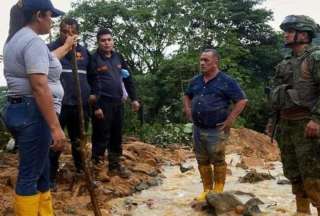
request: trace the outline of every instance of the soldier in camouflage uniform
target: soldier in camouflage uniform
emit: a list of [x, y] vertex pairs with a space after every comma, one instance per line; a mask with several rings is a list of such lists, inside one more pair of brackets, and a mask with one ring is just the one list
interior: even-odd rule
[[296, 198], [297, 211], [297, 215], [301, 215], [310, 214], [310, 201], [318, 210], [318, 215], [320, 216], [320, 141], [319, 137], [320, 131], [320, 47], [313, 45], [312, 41], [320, 27], [310, 18], [306, 16], [300, 16], [290, 15], [285, 18], [280, 27], [284, 32], [285, 46], [291, 50], [290, 54], [285, 57], [285, 59], [276, 66], [276, 73], [273, 82], [273, 87], [271, 93], [271, 103], [274, 111], [279, 118], [277, 137], [282, 159], [284, 174], [292, 183], [292, 191]]

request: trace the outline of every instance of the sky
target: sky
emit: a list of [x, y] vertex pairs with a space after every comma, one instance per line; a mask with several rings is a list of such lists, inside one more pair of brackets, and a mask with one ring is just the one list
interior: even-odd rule
[[[274, 29], [279, 30], [279, 26], [285, 16], [292, 14], [301, 15], [303, 14], [312, 17], [316, 22], [320, 24], [320, 14], [319, 10], [320, 6], [320, 1], [318, 0], [267, 0], [263, 3], [262, 7], [272, 10], [274, 13], [274, 19], [269, 23]], [[8, 30], [9, 17], [10, 9], [18, 0], [1, 0], [0, 13], [1, 18], [0, 21], [0, 54], [2, 54], [3, 46], [7, 36]], [[71, 9], [71, 2], [74, 0], [51, 0], [53, 4], [56, 8], [60, 9], [66, 12]], [[3, 65], [4, 64], [0, 63], [0, 86], [7, 85], [3, 76]]]

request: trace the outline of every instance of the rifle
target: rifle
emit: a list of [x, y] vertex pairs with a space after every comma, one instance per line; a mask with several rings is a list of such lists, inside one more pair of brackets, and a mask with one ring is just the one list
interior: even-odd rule
[[[271, 143], [273, 143], [273, 141], [276, 135], [278, 127], [278, 125], [280, 118], [280, 112], [278, 109], [273, 116], [272, 121], [272, 131], [270, 139], [271, 137]], [[265, 87], [264, 91], [267, 96], [269, 99], [270, 101], [270, 97], [271, 89], [268, 85], [267, 87]]]
[[78, 109], [80, 124], [80, 149], [79, 149], [81, 157], [82, 165], [84, 170], [86, 182], [87, 187], [89, 192], [94, 213], [95, 216], [102, 216], [101, 212], [99, 208], [96, 196], [95, 189], [95, 185], [93, 184], [92, 175], [86, 160], [86, 149], [87, 137], [84, 131], [84, 119], [83, 104], [81, 95], [81, 91], [79, 78], [78, 73], [78, 68], [76, 56], [76, 46], [73, 46], [72, 53], [72, 68], [73, 78], [75, 82], [76, 93], [77, 95]]
[[271, 143], [273, 143], [273, 141], [276, 135], [278, 129], [278, 125], [280, 118], [280, 111], [276, 111], [275, 118], [273, 122], [272, 129], [271, 139]]

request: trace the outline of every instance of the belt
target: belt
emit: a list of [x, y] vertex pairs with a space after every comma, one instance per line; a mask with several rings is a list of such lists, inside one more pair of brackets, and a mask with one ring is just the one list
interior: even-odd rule
[[23, 97], [15, 96], [8, 96], [7, 99], [8, 102], [12, 104], [18, 104], [24, 102], [24, 98]]
[[199, 127], [197, 128], [206, 129], [214, 129], [219, 127], [217, 126], [210, 126], [202, 124], [200, 124], [196, 122], [194, 122], [195, 126]]
[[309, 109], [305, 107], [293, 107], [295, 108], [291, 108], [283, 110], [280, 111], [280, 117], [281, 119], [290, 120], [300, 120], [305, 118], [311, 116], [311, 113]]
[[98, 98], [98, 102], [105, 103], [107, 103], [111, 105], [119, 105], [123, 104], [122, 99], [120, 98], [112, 98], [105, 96], [102, 95]]

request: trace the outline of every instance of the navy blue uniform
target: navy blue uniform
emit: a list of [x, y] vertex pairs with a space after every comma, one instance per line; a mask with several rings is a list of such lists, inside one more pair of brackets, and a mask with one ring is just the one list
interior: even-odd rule
[[[62, 107], [61, 112], [59, 118], [61, 126], [64, 129], [66, 126], [68, 133], [68, 135], [71, 141], [72, 147], [72, 154], [75, 166], [78, 172], [82, 168], [80, 152], [79, 151], [80, 141], [79, 143], [80, 135], [80, 124], [78, 108], [77, 96], [75, 83], [72, 72], [72, 54], [70, 51], [64, 58], [60, 60], [63, 70], [60, 78], [62, 85], [64, 89], [64, 95], [62, 103]], [[88, 100], [90, 93], [90, 88], [89, 84], [87, 80], [87, 72], [90, 66], [90, 54], [86, 48], [78, 44], [76, 48], [76, 55], [78, 70], [78, 74], [80, 83], [81, 95], [83, 104], [86, 127], [87, 128], [89, 116], [89, 111]], [[58, 167], [58, 161], [61, 153], [50, 150], [50, 162], [51, 180], [54, 181]], [[54, 42], [48, 45], [50, 50], [54, 50], [61, 46], [62, 44], [59, 39]]]
[[122, 82], [123, 81], [129, 96], [132, 101], [137, 100], [137, 98], [132, 80], [132, 76], [130, 75], [126, 78], [121, 77], [121, 69], [129, 70], [127, 64], [119, 53], [113, 51], [111, 57], [107, 57], [98, 51], [92, 55], [90, 72], [88, 76], [89, 83], [91, 87], [91, 93], [97, 96], [97, 102], [94, 109], [102, 109], [104, 115], [104, 119], [98, 119], [93, 114], [92, 121], [93, 132], [92, 135], [92, 156], [96, 163], [104, 157], [105, 150], [108, 149], [109, 169], [113, 169], [119, 166], [119, 160], [122, 153], [122, 137], [123, 115], [123, 104], [122, 99], [123, 95]]
[[[72, 66], [71, 62], [72, 58], [72, 54], [70, 51], [65, 57], [60, 60], [63, 70], [60, 78], [62, 85], [64, 89], [64, 95], [62, 104], [65, 105], [71, 105], [69, 106], [77, 105], [77, 97], [75, 89], [75, 84], [73, 79], [72, 70]], [[87, 105], [90, 92], [90, 87], [87, 80], [87, 72], [89, 68], [90, 58], [90, 54], [86, 48], [78, 44], [76, 48], [76, 52], [78, 69], [78, 73], [80, 84], [82, 99], [84, 105]], [[48, 46], [51, 51], [56, 49], [63, 45], [58, 38], [58, 40], [48, 45]]]

